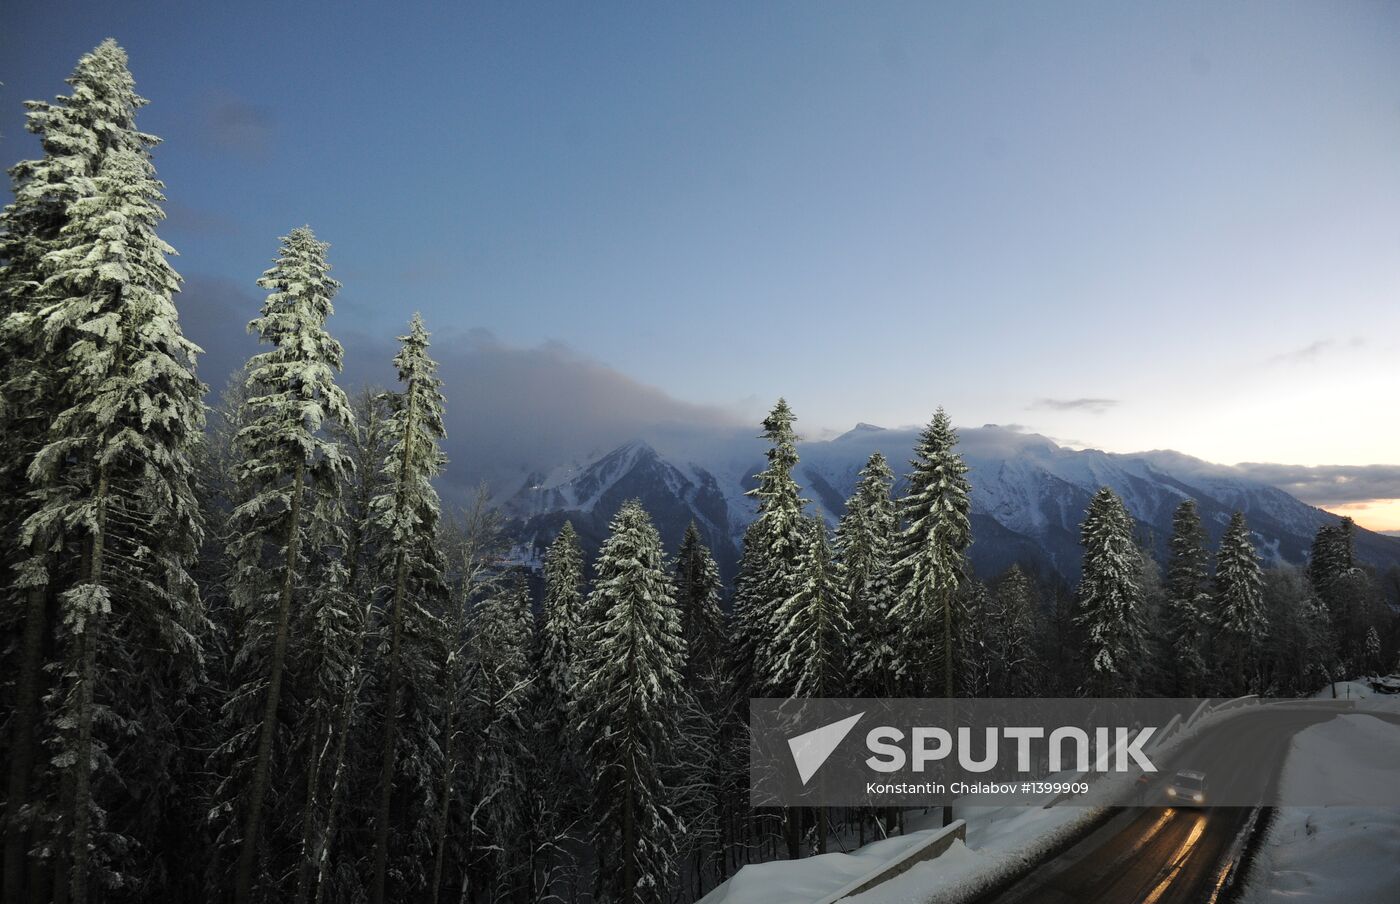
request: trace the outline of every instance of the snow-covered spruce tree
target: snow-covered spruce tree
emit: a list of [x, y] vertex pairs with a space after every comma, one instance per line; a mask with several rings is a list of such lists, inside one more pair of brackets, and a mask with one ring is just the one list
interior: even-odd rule
[[[392, 482], [371, 504], [381, 534], [380, 569], [387, 603], [386, 646], [379, 676], [386, 686], [370, 900], [374, 904], [382, 904], [386, 897], [392, 796], [395, 782], [429, 785], [414, 801], [430, 800], [433, 793], [431, 777], [437, 770], [425, 760], [437, 749], [431, 734], [432, 704], [423, 691], [436, 685], [433, 668], [443, 660], [432, 648], [441, 643], [440, 612], [446, 594], [445, 567], [437, 537], [441, 503], [431, 482], [446, 462], [439, 445], [444, 436], [442, 382], [436, 375], [437, 364], [428, 356], [429, 334], [416, 313], [394, 360], [403, 389], [393, 396], [393, 412], [386, 430], [393, 443], [383, 468]], [[409, 838], [411, 850], [431, 841], [428, 814], [409, 814], [410, 821], [423, 824], [423, 832], [401, 825], [398, 834]], [[411, 736], [400, 759], [400, 707], [404, 708]], [[421, 867], [405, 868], [404, 884], [415, 884]], [[409, 850], [406, 862], [419, 863]]]
[[990, 589], [990, 634], [993, 640], [989, 693], [994, 697], [1015, 697], [1036, 695], [1038, 671], [1033, 639], [1038, 635], [1038, 613], [1034, 586], [1019, 565], [1013, 565]]
[[[777, 608], [778, 629], [773, 643], [774, 683], [786, 697], [838, 697], [846, 692], [851, 628], [846, 612], [846, 601], [838, 566], [833, 560], [825, 522], [819, 517], [807, 517], [803, 523], [803, 544], [798, 560], [794, 593]], [[827, 809], [817, 808], [815, 839], [818, 853], [825, 853], [829, 826]]]
[[895, 660], [895, 677], [905, 692], [915, 696], [939, 692], [950, 698], [956, 694], [956, 672], [953, 653], [958, 625], [955, 611], [959, 588], [966, 576], [966, 549], [971, 544], [970, 487], [965, 476], [968, 469], [956, 450], [957, 436], [946, 413], [940, 408], [921, 434], [911, 465], [907, 494], [900, 499], [898, 509], [903, 525], [897, 540], [896, 565], [897, 600], [891, 610], [891, 619], [900, 635]]
[[895, 638], [889, 612], [894, 600], [893, 575], [893, 549], [898, 522], [892, 495], [893, 473], [883, 455], [875, 451], [860, 472], [857, 485], [836, 531], [835, 550], [852, 629], [851, 655], [852, 679], [850, 692], [865, 696], [887, 696], [893, 693]]
[[1193, 697], [1204, 691], [1203, 682], [1208, 673], [1205, 657], [1206, 638], [1210, 635], [1214, 607], [1211, 593], [1207, 537], [1194, 500], [1186, 500], [1179, 505], [1174, 514], [1167, 575], [1165, 624], [1166, 660], [1172, 694], [1179, 697]]
[[[18, 901], [26, 877], [25, 850], [41, 849], [62, 858], [74, 845], [56, 840], [39, 844], [45, 828], [20, 814], [57, 816], [59, 767], [41, 753], [40, 699], [53, 693], [57, 668], [45, 670], [45, 638], [57, 632], [76, 671], [64, 690], [81, 718], [58, 758], [72, 760], [93, 711], [79, 700], [94, 686], [79, 654], [117, 653], [138, 671], [146, 664], [130, 662], [156, 650], [123, 648], [125, 630], [149, 643], [198, 611], [184, 570], [198, 535], [180, 536], [182, 523], [193, 524], [188, 487], [189, 453], [200, 429], [199, 385], [193, 376], [194, 347], [181, 337], [171, 298], [179, 279], [163, 258], [172, 251], [155, 236], [161, 197], [148, 152], [159, 140], [136, 129], [135, 112], [147, 102], [137, 95], [124, 52], [110, 39], [82, 58], [68, 81], [73, 93], [50, 102], [27, 102], [27, 129], [38, 136], [44, 154], [10, 169], [15, 199], [0, 216], [0, 556], [0, 628], [18, 640], [0, 656], [0, 671], [14, 678], [15, 716], [9, 720], [3, 894]], [[137, 758], [151, 750], [144, 742], [169, 745], [170, 712], [150, 712], [126, 750]], [[129, 821], [160, 825], [159, 802], [148, 798], [105, 827], [111, 841], [135, 830]], [[177, 675], [198, 663], [196, 645], [185, 638], [152, 663], [157, 675]], [[118, 609], [111, 625], [85, 618], [73, 609], [104, 585]], [[158, 868], [135, 858], [163, 856], [159, 850], [124, 857], [122, 882], [135, 887]], [[152, 773], [163, 756], [130, 773], [127, 793], [137, 794], [169, 777]], [[130, 688], [106, 662], [97, 671], [114, 679], [96, 690], [98, 705], [124, 709], [106, 691]], [[161, 587], [149, 607], [128, 612], [126, 595], [148, 582]], [[89, 552], [105, 531], [105, 575], [88, 559], [74, 569], [80, 550]], [[82, 871], [58, 864], [59, 875], [71, 875], [74, 890], [86, 895], [89, 873], [85, 846]], [[157, 486], [150, 499], [133, 508], [134, 474], [141, 472]], [[104, 505], [96, 499], [102, 466], [80, 456], [109, 455]], [[123, 561], [146, 540], [155, 544], [151, 561]], [[165, 708], [167, 686], [157, 678], [147, 704]], [[89, 815], [68, 828], [86, 845]], [[89, 796], [88, 758], [81, 758], [81, 794]], [[133, 436], [145, 416], [155, 424], [149, 437]], [[139, 386], [142, 368], [152, 368], [151, 386]], [[113, 846], [102, 842], [96, 856], [105, 858]], [[150, 523], [140, 523], [146, 504], [153, 510]], [[102, 745], [100, 769], [110, 768]]]
[[1370, 673], [1378, 673], [1381, 662], [1381, 644], [1379, 634], [1373, 624], [1368, 628], [1364, 642], [1364, 666]]
[[997, 646], [998, 627], [995, 615], [996, 600], [986, 585], [979, 580], [973, 579], [964, 582], [959, 592], [959, 610], [962, 617], [958, 624], [956, 655], [959, 666], [959, 685], [961, 693], [972, 698], [994, 696], [993, 688], [998, 655]]
[[292, 630], [314, 582], [310, 538], [334, 537], [335, 504], [349, 467], [341, 446], [325, 429], [334, 423], [347, 430], [354, 421], [343, 391], [334, 383], [344, 351], [325, 329], [338, 283], [329, 276], [325, 244], [317, 240], [309, 227], [299, 227], [283, 238], [277, 259], [257, 283], [270, 292], [249, 329], [272, 348], [249, 359], [240, 430], [236, 440], [242, 461], [238, 469], [239, 501], [230, 518], [230, 555], [234, 563], [232, 595], [239, 633], [231, 670], [237, 685], [225, 708], [226, 740], [215, 756], [224, 777], [215, 816], [226, 814], [234, 820], [222, 828], [221, 842], [239, 849], [233, 886], [236, 904], [250, 901], [257, 879], [265, 812], [274, 774], [274, 758], [289, 742], [295, 727], [282, 705]]
[[1343, 517], [1338, 524], [1325, 526], [1319, 529], [1312, 544], [1308, 567], [1309, 578], [1320, 597], [1326, 600], [1332, 584], [1355, 569], [1354, 554], [1354, 524], [1351, 518]]
[[762, 641], [763, 616], [767, 615], [758, 595], [762, 570], [763, 548], [759, 543], [760, 530], [755, 520], [746, 527], [742, 544], [742, 551], [731, 601], [731, 643], [727, 657], [727, 672], [732, 708], [736, 709], [745, 704], [748, 698], [760, 693], [758, 668]]
[[1265, 680], [1260, 684], [1272, 695], [1309, 695], [1330, 681], [1335, 657], [1335, 644], [1331, 635], [1330, 615], [1312, 587], [1304, 570], [1289, 565], [1265, 570], [1263, 597], [1269, 628], [1263, 656]]
[[560, 752], [577, 750], [576, 745], [569, 743], [567, 735], [575, 726], [574, 703], [576, 691], [576, 666], [583, 639], [580, 635], [583, 615], [583, 556], [576, 531], [571, 522], [567, 521], [547, 550], [544, 563], [544, 598], [542, 608], [540, 655], [540, 696], [546, 733], [560, 742]]
[[685, 760], [675, 771], [678, 796], [676, 809], [688, 829], [682, 845], [693, 859], [692, 871], [698, 895], [704, 887], [707, 869], [724, 858], [722, 828], [728, 818], [729, 799], [724, 792], [727, 764], [722, 756], [731, 729], [726, 664], [730, 629], [721, 605], [722, 583], [717, 565], [693, 521], [685, 532], [673, 567], [676, 597], [687, 654], [683, 676], [687, 694], [681, 722]]
[[657, 531], [638, 501], [627, 501], [610, 524], [610, 536], [600, 551], [588, 607], [587, 643], [581, 668], [580, 705], [593, 781], [595, 821], [594, 847], [600, 858], [596, 887], [598, 901], [637, 904], [666, 901], [677, 871], [676, 845], [683, 828], [673, 809], [674, 791], [662, 779], [674, 760], [685, 651], [680, 622]]
[[[782, 397], [764, 420], [762, 437], [768, 441], [767, 466], [756, 476], [757, 486], [748, 493], [757, 500], [757, 515], [746, 530], [733, 606], [733, 661], [729, 721], [738, 719], [747, 731], [746, 702], [749, 697], [781, 695], [775, 678], [776, 662], [773, 645], [778, 630], [777, 609], [795, 591], [797, 562], [802, 548], [803, 499], [792, 473], [798, 461], [797, 437], [792, 427], [796, 418]], [[800, 813], [785, 813], [788, 851], [793, 860], [800, 856]], [[727, 747], [726, 754], [734, 753], [733, 747]]]
[[1081, 693], [1086, 683], [1084, 677], [1087, 671], [1088, 647], [1083, 626], [1077, 623], [1078, 603], [1076, 590], [1062, 581], [1054, 581], [1047, 586], [1048, 599], [1040, 640], [1037, 646], [1037, 657], [1044, 667], [1039, 696], [1071, 696]]
[[793, 594], [796, 587], [797, 560], [803, 546], [802, 527], [804, 501], [792, 473], [798, 461], [794, 428], [795, 417], [784, 399], [780, 399], [763, 423], [763, 438], [769, 442], [767, 467], [757, 475], [757, 486], [748, 493], [758, 501], [757, 516], [745, 533], [741, 572], [736, 589], [734, 633], [735, 653], [742, 663], [738, 669], [751, 684], [738, 692], [744, 697], [777, 693], [772, 642], [777, 633], [776, 609]]
[[832, 557], [825, 523], [817, 517], [807, 517], [803, 524], [803, 546], [798, 560], [794, 593], [779, 606], [777, 614], [778, 631], [773, 643], [775, 684], [786, 696], [822, 698], [841, 695], [847, 685], [848, 642], [851, 630], [839, 573]]
[[1358, 668], [1364, 656], [1365, 633], [1374, 621], [1377, 594], [1368, 574], [1356, 564], [1354, 553], [1354, 525], [1351, 519], [1343, 517], [1339, 523], [1319, 530], [1313, 544], [1308, 568], [1309, 576], [1318, 595], [1322, 599], [1331, 615], [1340, 656], [1345, 667]]
[[1089, 691], [1096, 696], [1130, 696], [1137, 689], [1142, 662], [1145, 634], [1142, 590], [1139, 585], [1141, 553], [1134, 540], [1132, 520], [1121, 500], [1111, 489], [1103, 487], [1092, 498], [1081, 529], [1081, 542], [1084, 552], [1076, 621], [1085, 629], [1089, 675]]
[[1263, 605], [1262, 587], [1263, 579], [1260, 563], [1243, 512], [1234, 512], [1222, 540], [1216, 564], [1217, 609], [1221, 660], [1232, 663], [1228, 668], [1229, 692], [1233, 695], [1243, 694], [1251, 682], [1257, 681], [1260, 653], [1268, 627]]
[[[761, 626], [757, 617], [760, 613], [758, 590], [763, 550], [757, 539], [760, 532], [756, 522], [750, 522], [745, 531], [741, 557], [730, 604], [729, 639], [724, 662], [724, 689], [717, 717], [720, 806], [727, 820], [724, 826], [726, 839], [737, 853], [749, 845], [757, 848], [764, 844], [763, 827], [774, 815], [751, 809], [748, 798], [749, 724], [748, 700], [753, 696], [761, 696], [756, 671], [758, 654], [763, 637]], [[723, 856], [719, 862], [722, 877], [730, 864]]]
[[526, 587], [518, 580], [484, 599], [473, 614], [468, 651], [469, 673], [465, 713], [474, 741], [470, 751], [472, 792], [469, 827], [469, 855], [463, 882], [485, 900], [519, 900], [530, 887], [529, 864], [522, 838], [529, 831], [529, 780], [532, 765], [535, 674], [530, 653], [533, 642], [534, 620]]
[[[439, 703], [441, 729], [442, 765], [433, 841], [433, 868], [429, 883], [429, 902], [439, 901], [450, 859], [457, 873], [464, 868], [471, 836], [468, 821], [463, 818], [466, 800], [463, 792], [470, 782], [464, 761], [475, 752], [464, 743], [476, 730], [469, 720], [459, 716], [468, 709], [468, 690], [472, 664], [470, 626], [472, 609], [479, 602], [500, 591], [504, 577], [500, 562], [506, 547], [503, 516], [490, 505], [490, 490], [482, 484], [459, 516], [446, 518], [442, 538], [451, 581], [450, 597], [443, 623], [445, 630], [445, 660], [441, 670], [443, 685]], [[557, 734], [549, 734], [548, 743], [557, 743]], [[448, 887], [460, 887], [460, 881], [453, 881]]]
[[544, 594], [536, 641], [538, 684], [534, 698], [539, 741], [532, 750], [534, 770], [531, 785], [551, 788], [551, 793], [539, 796], [530, 823], [540, 845], [548, 847], [537, 870], [537, 881], [544, 884], [537, 898], [549, 892], [552, 884], [577, 876], [576, 864], [567, 847], [553, 843], [562, 835], [571, 833], [586, 813], [588, 797], [584, 765], [585, 754], [576, 705], [579, 658], [583, 648], [584, 592], [583, 555], [575, 527], [567, 520], [546, 551], [543, 570]]
[[[155, 235], [163, 199], [147, 150], [130, 148], [108, 150], [90, 179], [76, 180], [78, 195], [67, 205], [67, 221], [45, 255], [40, 305], [29, 317], [52, 363], [61, 407], [27, 473], [40, 507], [27, 520], [20, 540], [30, 548], [59, 533], [78, 540], [81, 562], [75, 584], [60, 595], [65, 680], [61, 739], [54, 763], [71, 774], [70, 859], [67, 870], [73, 902], [86, 901], [93, 872], [112, 870], [136, 875], [119, 881], [139, 884], [143, 870], [133, 863], [106, 863], [106, 845], [98, 847], [98, 862], [89, 862], [93, 821], [108, 837], [122, 837], [123, 827], [106, 822], [106, 809], [94, 786], [120, 795], [125, 817], [145, 822], [142, 837], [162, 824], [160, 811], [131, 815], [127, 794], [154, 791], [168, 776], [149, 774], [153, 765], [166, 759], [176, 743], [170, 695], [195, 682], [203, 668], [197, 637], [204, 617], [190, 572], [199, 542], [198, 508], [192, 488], [192, 454], [203, 426], [202, 386], [193, 373], [197, 349], [182, 336], [172, 299], [180, 280], [165, 259], [173, 250]], [[110, 85], [125, 76], [125, 57], [113, 46], [106, 56], [103, 74]], [[116, 729], [122, 750], [112, 750], [94, 736], [94, 723]], [[127, 756], [163, 749], [167, 756], [125, 763]], [[134, 685], [156, 689], [154, 697], [127, 699]], [[94, 785], [92, 763], [113, 779]], [[114, 776], [127, 765], [126, 788]]]
[[677, 605], [681, 613], [682, 635], [686, 642], [687, 654], [685, 669], [687, 685], [696, 696], [712, 708], [720, 691], [728, 632], [721, 604], [722, 583], [718, 568], [708, 548], [703, 542], [696, 524], [692, 520], [684, 535], [674, 564], [674, 579]]

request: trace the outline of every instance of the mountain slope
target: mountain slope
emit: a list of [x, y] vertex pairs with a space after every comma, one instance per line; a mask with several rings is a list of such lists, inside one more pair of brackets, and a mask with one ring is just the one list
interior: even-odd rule
[[[1121, 496], [1138, 525], [1140, 539], [1160, 558], [1165, 557], [1173, 510], [1186, 498], [1196, 500], [1208, 533], [1217, 542], [1234, 510], [1245, 511], [1261, 555], [1267, 561], [1302, 563], [1317, 529], [1338, 519], [1276, 488], [1176, 452], [1160, 451], [1127, 455], [1065, 448], [1042, 436], [989, 426], [961, 430], [961, 450], [970, 467], [974, 523], [973, 566], [982, 575], [991, 575], [1018, 561], [1076, 581], [1079, 568], [1079, 526], [1092, 493], [1106, 484]], [[624, 499], [638, 497], [653, 515], [668, 547], [675, 547], [690, 520], [695, 520], [728, 578], [734, 574], [744, 529], [754, 513], [753, 500], [746, 495], [763, 463], [763, 448], [756, 438], [738, 435], [660, 450], [644, 441], [633, 441], [589, 463], [532, 476], [506, 503], [525, 557], [549, 541], [565, 518], [572, 519], [591, 552], [606, 534], [607, 522]], [[796, 475], [813, 510], [835, 524], [867, 458], [878, 449], [903, 475], [917, 438], [917, 429], [887, 430], [862, 424], [833, 440], [801, 443]], [[1400, 567], [1400, 539], [1358, 529], [1357, 552], [1362, 561], [1381, 568]]]

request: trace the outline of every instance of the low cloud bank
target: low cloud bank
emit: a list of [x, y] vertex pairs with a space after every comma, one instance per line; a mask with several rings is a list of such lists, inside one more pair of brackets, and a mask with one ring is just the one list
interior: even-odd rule
[[[447, 401], [445, 450], [450, 460], [443, 488], [452, 496], [486, 480], [498, 492], [510, 492], [532, 472], [605, 452], [640, 435], [667, 435], [677, 442], [740, 428], [739, 416], [719, 408], [684, 402], [554, 341], [530, 349], [506, 345], [484, 330], [434, 330], [431, 354], [439, 363]], [[232, 372], [257, 350], [257, 341], [246, 332], [246, 323], [258, 313], [259, 297], [228, 280], [191, 277], [178, 300], [185, 333], [205, 349], [199, 371], [216, 396]], [[391, 361], [398, 347], [393, 335], [379, 336], [338, 328], [333, 318], [330, 327], [346, 348], [343, 384], [348, 392], [365, 385], [392, 388], [396, 383]]]

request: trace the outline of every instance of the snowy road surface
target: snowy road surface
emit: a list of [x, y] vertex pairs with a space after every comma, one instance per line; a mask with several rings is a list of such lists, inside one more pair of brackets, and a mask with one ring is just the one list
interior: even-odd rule
[[[987, 899], [998, 904], [1029, 902], [1047, 904], [1171, 904], [1175, 902], [1211, 902], [1217, 899], [1237, 852], [1235, 843], [1253, 811], [1245, 808], [1164, 808], [1126, 809], [1063, 854], [1035, 870], [1001, 894]], [[1201, 769], [1209, 775], [1247, 777], [1256, 782], [1261, 794], [1278, 778], [1291, 737], [1308, 726], [1333, 718], [1336, 713], [1299, 710], [1287, 721], [1241, 714], [1172, 756], [1163, 771], [1166, 776], [1178, 769]], [[1270, 755], [1262, 760], [1231, 757], [1231, 750], [1248, 736], [1256, 746], [1261, 731], [1268, 733]]]

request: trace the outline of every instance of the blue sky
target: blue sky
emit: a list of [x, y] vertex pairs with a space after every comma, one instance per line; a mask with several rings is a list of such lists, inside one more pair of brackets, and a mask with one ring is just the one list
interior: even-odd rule
[[166, 140], [158, 152], [189, 310], [216, 296], [243, 322], [278, 236], [306, 221], [327, 241], [343, 288], [335, 325], [345, 335], [392, 336], [416, 309], [451, 343], [482, 342], [591, 360], [675, 398], [752, 419], [779, 393], [788, 396], [812, 434], [864, 422], [919, 423], [940, 403], [961, 423], [1017, 423], [1058, 438], [1123, 451], [1168, 446], [1212, 460], [1364, 465], [1396, 461], [1400, 276], [1400, 5], [1392, 3], [437, 4], [7, 3], [0, 15], [0, 149], [6, 162], [33, 154], [20, 102], [55, 95], [79, 55], [110, 34], [126, 46], [147, 107], [141, 124]]

